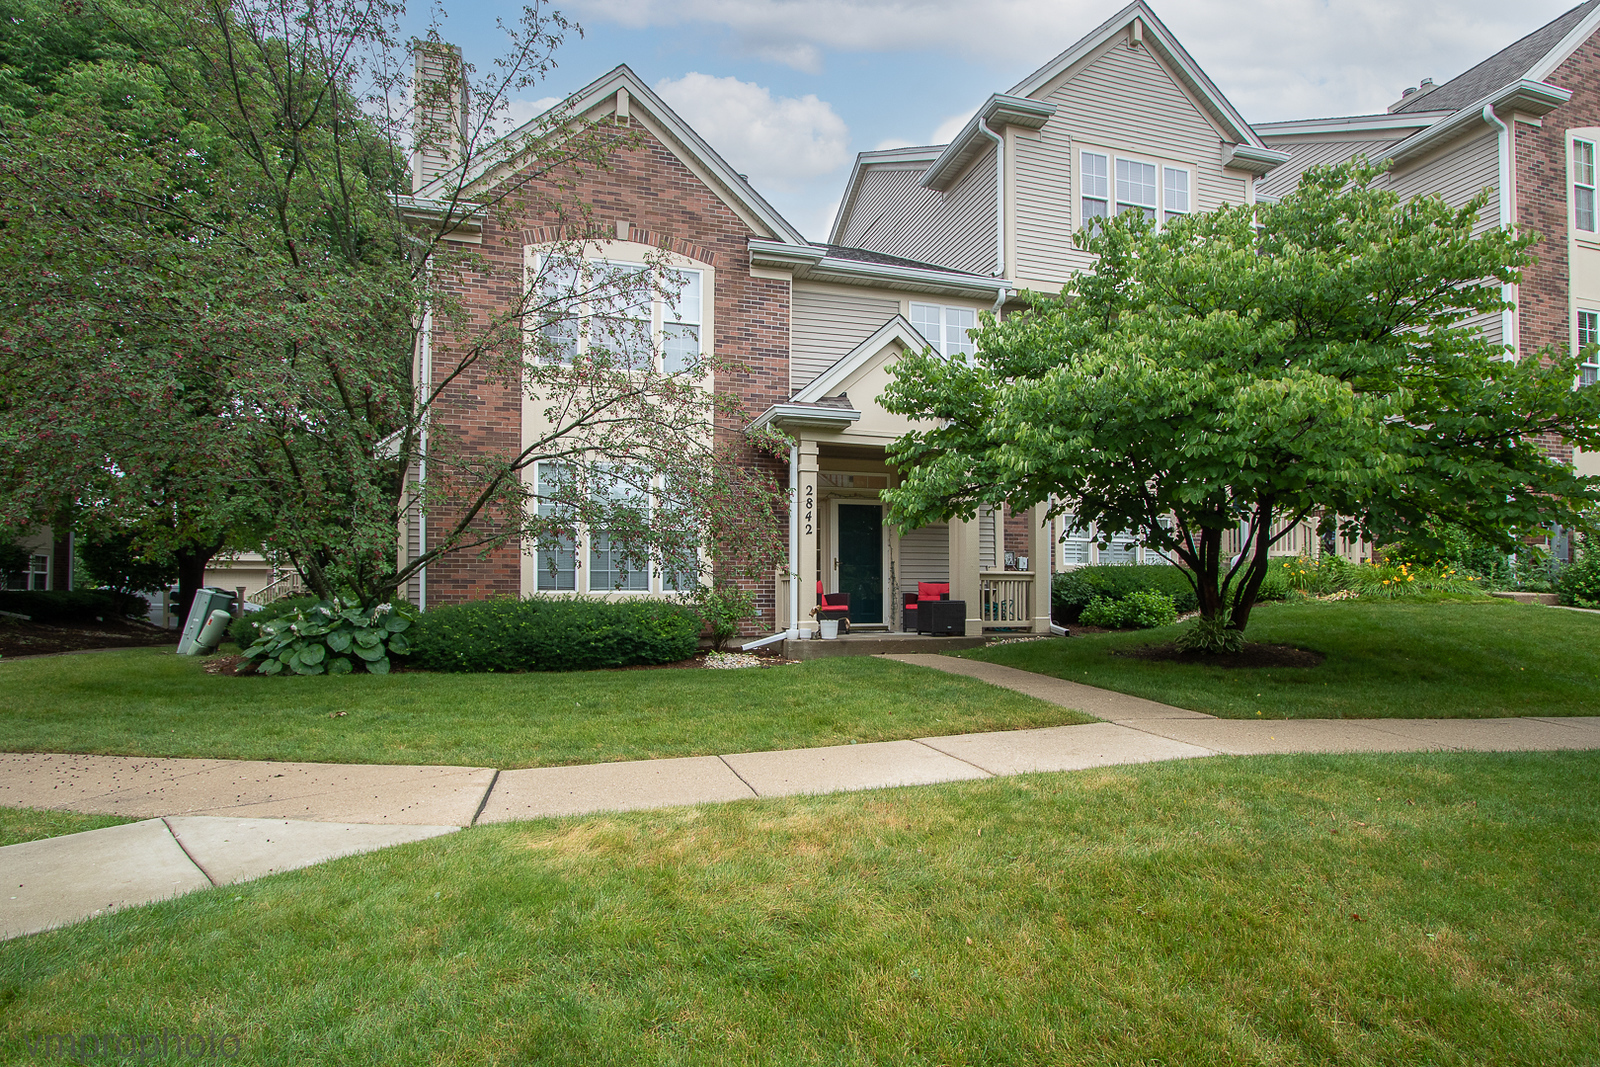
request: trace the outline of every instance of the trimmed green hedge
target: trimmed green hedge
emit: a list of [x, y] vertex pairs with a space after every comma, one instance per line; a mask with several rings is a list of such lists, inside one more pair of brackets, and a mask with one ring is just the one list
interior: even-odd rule
[[62, 590], [58, 591], [0, 591], [0, 610], [29, 616], [36, 622], [59, 624], [90, 624], [102, 619], [146, 615], [150, 607], [144, 597], [102, 590]]
[[422, 614], [409, 633], [412, 649], [407, 666], [426, 670], [462, 672], [569, 671], [677, 662], [695, 654], [703, 623], [690, 607], [656, 600], [605, 601], [596, 599], [535, 597], [526, 599], [501, 598], [436, 608]]
[[1195, 611], [1199, 603], [1182, 569], [1169, 565], [1099, 565], [1084, 567], [1056, 574], [1052, 582], [1052, 615], [1058, 624], [1074, 623], [1092, 599], [1099, 597], [1118, 602], [1134, 592], [1154, 591], [1170, 595], [1178, 614]]

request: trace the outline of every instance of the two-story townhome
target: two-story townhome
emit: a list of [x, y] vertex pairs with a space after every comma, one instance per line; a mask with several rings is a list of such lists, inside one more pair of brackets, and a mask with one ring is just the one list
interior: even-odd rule
[[[774, 630], [810, 629], [818, 589], [848, 592], [854, 625], [900, 629], [902, 596], [922, 581], [949, 582], [951, 598], [967, 603], [967, 633], [998, 627], [1047, 630], [1053, 536], [1042, 506], [1016, 516], [984, 511], [971, 521], [904, 531], [888, 525], [880, 493], [897, 479], [884, 448], [910, 426], [877, 404], [893, 364], [907, 349], [972, 350], [967, 334], [982, 310], [1001, 310], [1024, 289], [1055, 291], [1089, 259], [1071, 247], [1071, 234], [1091, 219], [1134, 208], [1156, 219], [1254, 199], [1257, 180], [1286, 157], [1263, 142], [1146, 5], [1135, 2], [1007, 92], [991, 95], [951, 145], [862, 154], [854, 170], [828, 243], [808, 242], [627, 67], [618, 68], [576, 94], [570, 105], [583, 118], [616, 118], [640, 133], [643, 147], [620, 154], [611, 172], [581, 181], [575, 193], [617, 231], [594, 255], [632, 262], [652, 248], [669, 248], [678, 267], [697, 273], [705, 295], [700, 338], [748, 368], [714, 386], [738, 397], [746, 420], [717, 430], [735, 436], [749, 427], [778, 427], [795, 441], [786, 463], [773, 468], [791, 493], [788, 566], [756, 593]], [[487, 554], [458, 554], [431, 564], [411, 595], [428, 605], [501, 593], [532, 594], [546, 587], [611, 596], [662, 594], [645, 579], [621, 590], [592, 539], [581, 539], [552, 582], [550, 562], [516, 544]], [[515, 388], [467, 375], [439, 414], [468, 445], [505, 450], [527, 432], [528, 413]], [[487, 217], [481, 233], [462, 234], [487, 256], [504, 257], [507, 277], [556, 236], [549, 218], [516, 219], [509, 234]], [[417, 191], [425, 199], [445, 162], [419, 156]], [[425, 545], [425, 526], [407, 531], [405, 551]], [[511, 180], [515, 175], [485, 171], [477, 183]], [[491, 303], [507, 294], [475, 294]], [[1138, 548], [1113, 549], [1132, 559]]]
[[[1386, 113], [1258, 124], [1255, 128], [1267, 144], [1291, 157], [1259, 183], [1257, 195], [1277, 197], [1289, 192], [1305, 167], [1362, 156], [1391, 166], [1384, 183], [1404, 195], [1437, 194], [1457, 206], [1485, 189], [1490, 195], [1478, 222], [1481, 229], [1510, 223], [1541, 238], [1533, 251], [1537, 259], [1519, 285], [1505, 287], [1515, 308], [1480, 323], [1487, 336], [1507, 346], [1511, 358], [1529, 358], [1546, 349], [1565, 351], [1600, 342], [1600, 223], [1596, 211], [1596, 147], [1600, 140], [1600, 0], [1589, 0], [1441, 85], [1426, 79], [1404, 92]], [[1600, 456], [1576, 454], [1568, 442], [1554, 439], [1542, 442], [1552, 454], [1571, 461], [1582, 474], [1600, 474]], [[1581, 384], [1594, 384], [1600, 371], [1593, 361], [1582, 370]]]

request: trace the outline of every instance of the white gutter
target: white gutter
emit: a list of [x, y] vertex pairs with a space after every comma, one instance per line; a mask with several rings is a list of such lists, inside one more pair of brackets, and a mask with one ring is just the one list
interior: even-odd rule
[[[1485, 122], [1497, 128], [1498, 196], [1500, 227], [1515, 229], [1515, 221], [1512, 217], [1511, 131], [1508, 125], [1496, 115], [1493, 103], [1486, 103], [1481, 113]], [[1501, 312], [1502, 344], [1511, 347], [1505, 358], [1509, 360], [1516, 360], [1515, 313], [1513, 309], [1507, 308]], [[1502, 285], [1502, 299], [1510, 304], [1515, 294], [1511, 284], [1506, 283]]]
[[[996, 277], [1004, 278], [1006, 274], [1005, 215], [1004, 203], [1005, 197], [1005, 166], [1004, 135], [989, 128], [986, 121], [980, 118], [977, 127], [978, 132], [994, 142], [996, 149], [996, 267], [993, 273]], [[997, 293], [996, 304], [1003, 302], [1005, 293]]]

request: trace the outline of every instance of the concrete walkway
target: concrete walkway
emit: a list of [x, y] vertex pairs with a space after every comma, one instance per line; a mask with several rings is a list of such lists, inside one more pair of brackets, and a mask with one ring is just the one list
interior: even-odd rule
[[0, 753], [0, 805], [132, 816], [141, 822], [0, 848], [0, 938], [13, 937], [213, 885], [222, 885], [490, 822], [909, 785], [1229, 754], [1600, 749], [1600, 717], [1430, 720], [1227, 720], [1110, 691], [978, 661], [909, 653], [885, 658], [982, 680], [1104, 720], [1081, 725], [794, 750], [502, 771], [465, 767], [343, 765], [80, 755]]

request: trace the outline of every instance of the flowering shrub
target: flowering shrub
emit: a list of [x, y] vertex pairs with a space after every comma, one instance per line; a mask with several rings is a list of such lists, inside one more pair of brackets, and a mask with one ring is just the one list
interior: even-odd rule
[[258, 638], [242, 652], [260, 673], [271, 675], [289, 671], [299, 675], [344, 674], [360, 671], [376, 674], [389, 674], [392, 656], [408, 654], [411, 646], [404, 632], [411, 627], [416, 612], [409, 605], [384, 603], [368, 609], [337, 597], [330, 601], [318, 601], [260, 624]]

